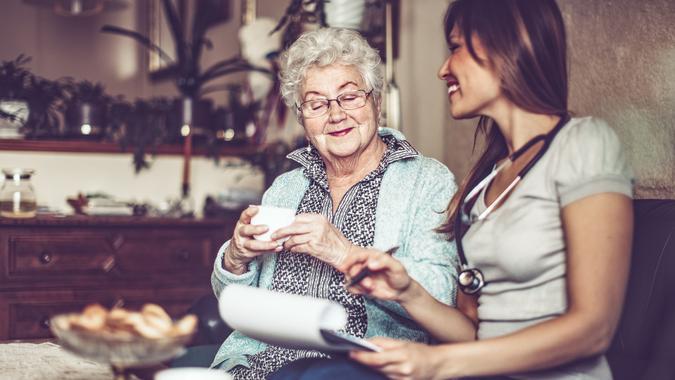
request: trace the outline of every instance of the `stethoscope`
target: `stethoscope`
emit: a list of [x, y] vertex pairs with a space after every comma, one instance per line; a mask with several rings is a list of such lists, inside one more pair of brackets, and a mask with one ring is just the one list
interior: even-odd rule
[[[522, 147], [514, 152], [503, 162], [496, 167], [467, 194], [464, 199], [460, 199], [459, 206], [454, 222], [455, 240], [461, 268], [458, 278], [458, 285], [461, 291], [466, 294], [474, 294], [480, 291], [487, 283], [481, 270], [475, 267], [470, 267], [463, 248], [462, 239], [465, 231], [461, 231], [463, 224], [469, 227], [474, 223], [484, 220], [500, 203], [545, 154], [557, 134], [570, 119], [569, 114], [563, 114], [554, 128], [546, 134], [535, 136]], [[514, 162], [534, 145], [543, 141], [544, 144], [534, 157], [518, 172], [516, 177], [502, 193], [479, 215], [472, 219], [470, 209], [466, 212], [468, 206], [472, 206], [472, 202], [504, 167], [510, 162]]]

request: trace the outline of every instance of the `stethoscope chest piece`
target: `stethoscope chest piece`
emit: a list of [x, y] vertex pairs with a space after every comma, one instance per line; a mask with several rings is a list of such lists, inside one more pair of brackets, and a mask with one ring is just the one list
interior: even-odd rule
[[460, 290], [466, 294], [474, 294], [478, 292], [482, 289], [485, 284], [484, 275], [479, 269], [475, 268], [467, 268], [469, 269], [464, 269], [459, 273], [458, 280]]

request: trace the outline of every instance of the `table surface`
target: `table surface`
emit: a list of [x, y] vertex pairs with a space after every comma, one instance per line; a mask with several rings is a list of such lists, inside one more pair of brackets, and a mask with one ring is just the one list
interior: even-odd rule
[[[39, 380], [52, 379], [75, 380], [113, 380], [113, 374], [109, 366], [78, 357], [68, 352], [55, 343], [49, 342], [36, 343], [32, 342], [11, 342], [9, 343], [0, 343], [0, 373], [3, 379], [22, 380]], [[134, 375], [132, 379], [138, 379]]]

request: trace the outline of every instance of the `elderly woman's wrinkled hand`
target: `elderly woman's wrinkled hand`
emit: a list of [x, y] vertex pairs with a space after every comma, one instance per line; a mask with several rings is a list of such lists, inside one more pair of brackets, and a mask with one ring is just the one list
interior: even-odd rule
[[248, 263], [261, 254], [272, 252], [279, 252], [282, 248], [279, 242], [273, 240], [268, 242], [255, 240], [253, 236], [265, 233], [269, 227], [262, 225], [251, 225], [251, 218], [258, 212], [258, 208], [254, 206], [250, 206], [242, 212], [234, 230], [233, 236], [223, 256], [223, 265], [226, 270], [236, 274], [242, 274], [246, 272]]
[[349, 255], [352, 248], [351, 242], [335, 227], [323, 216], [319, 214], [300, 214], [296, 216], [294, 223], [287, 227], [279, 229], [272, 236], [272, 240], [280, 240], [288, 237], [284, 244], [284, 248], [292, 252], [309, 254], [335, 267], [339, 267]]
[[354, 253], [345, 261], [340, 269], [345, 273], [349, 281], [363, 269], [367, 267], [370, 273], [359, 282], [348, 289], [353, 293], [365, 295], [384, 300], [390, 300], [398, 302], [403, 302], [413, 297], [414, 289], [410, 286], [414, 283], [402, 263], [395, 258], [383, 252], [372, 249], [362, 249]]
[[447, 378], [438, 375], [440, 363], [443, 358], [435, 347], [423, 344], [386, 338], [374, 338], [368, 340], [372, 343], [382, 348], [382, 352], [354, 351], [350, 351], [349, 357], [382, 373], [390, 379], [434, 379]]

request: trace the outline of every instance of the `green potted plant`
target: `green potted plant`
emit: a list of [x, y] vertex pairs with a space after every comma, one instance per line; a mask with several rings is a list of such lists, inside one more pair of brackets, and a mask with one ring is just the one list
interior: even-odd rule
[[26, 115], [25, 121], [20, 128], [21, 132], [28, 137], [50, 137], [58, 135], [59, 117], [66, 94], [66, 80], [51, 81], [37, 76], [24, 67], [31, 60], [27, 56], [19, 55], [15, 60], [0, 62], [0, 102], [4, 104], [13, 104], [15, 111], [7, 110], [7, 106], [3, 107], [3, 113], [6, 119], [10, 119], [15, 122], [24, 120], [22, 115]]
[[30, 61], [30, 58], [20, 54], [16, 59], [7, 61], [0, 62], [0, 137], [7, 138], [21, 138], [20, 128], [26, 123], [29, 113], [28, 103], [26, 99], [29, 93], [30, 80], [32, 73], [23, 66]]
[[207, 0], [196, 2], [192, 22], [192, 32], [187, 34], [188, 12], [182, 14], [172, 0], [162, 0], [162, 4], [166, 18], [175, 46], [175, 60], [170, 59], [168, 54], [150, 40], [147, 36], [135, 31], [111, 25], [105, 25], [101, 28], [101, 32], [119, 35], [133, 39], [150, 51], [158, 52], [161, 58], [169, 64], [167, 68], [150, 74], [150, 80], [155, 81], [162, 81], [168, 79], [173, 79], [182, 97], [195, 100], [201, 97], [202, 91], [206, 84], [222, 76], [241, 71], [257, 71], [273, 75], [269, 70], [251, 65], [239, 56], [219, 61], [204, 69], [199, 65], [204, 46], [211, 47], [211, 43], [206, 36], [207, 31], [221, 20], [218, 16], [222, 0]]
[[105, 129], [107, 122], [108, 110], [112, 102], [112, 97], [106, 94], [104, 87], [101, 83], [96, 83], [86, 80], [76, 82], [72, 81], [68, 83], [67, 87], [68, 97], [66, 101], [64, 117], [64, 135], [71, 138], [76, 137], [94, 138], [99, 139], [105, 135]]
[[168, 126], [176, 121], [171, 119], [172, 115], [172, 100], [165, 98], [153, 98], [148, 100], [138, 99], [133, 104], [120, 99], [113, 102], [110, 108], [109, 120], [110, 134], [115, 136], [123, 149], [132, 149], [134, 167], [136, 172], [149, 167], [149, 163], [146, 159], [146, 154], [155, 154], [159, 145], [165, 142], [167, 137]]
[[66, 98], [66, 87], [63, 80], [52, 81], [39, 77], [35, 76], [31, 78], [30, 93], [27, 99], [30, 112], [26, 123], [23, 128], [25, 135], [30, 138], [45, 138], [54, 137], [59, 135], [59, 117], [63, 110], [64, 99]]

